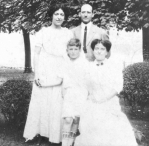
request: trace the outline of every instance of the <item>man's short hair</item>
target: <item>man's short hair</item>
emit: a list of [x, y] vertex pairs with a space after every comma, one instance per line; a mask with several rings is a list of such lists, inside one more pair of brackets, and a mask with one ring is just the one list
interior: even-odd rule
[[93, 6], [90, 4], [86, 3], [82, 5], [81, 8], [81, 10], [83, 6], [87, 5], [91, 7], [92, 9], [92, 13], [93, 11]]

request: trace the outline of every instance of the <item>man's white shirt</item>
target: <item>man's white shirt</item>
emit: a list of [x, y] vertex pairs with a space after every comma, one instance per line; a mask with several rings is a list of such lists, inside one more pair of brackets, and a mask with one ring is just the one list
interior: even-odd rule
[[87, 38], [92, 24], [92, 22], [90, 22], [87, 24], [81, 23], [81, 41], [82, 47], [83, 49], [83, 45], [84, 33], [85, 28], [87, 25]]

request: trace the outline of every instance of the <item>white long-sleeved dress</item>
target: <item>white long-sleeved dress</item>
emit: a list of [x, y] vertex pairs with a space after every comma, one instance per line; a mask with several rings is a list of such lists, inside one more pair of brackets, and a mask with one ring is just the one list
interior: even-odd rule
[[[121, 110], [118, 97], [116, 96], [105, 102], [99, 104], [94, 102], [90, 99], [87, 100], [83, 107], [84, 107], [84, 111], [81, 116], [80, 121], [80, 129], [81, 135], [76, 138], [75, 146], [137, 146], [136, 140], [134, 134], [132, 127], [128, 120], [126, 116]], [[109, 59], [105, 61], [103, 65], [99, 66], [96, 65], [96, 61], [93, 62], [91, 66], [90, 72], [86, 79], [86, 86], [88, 89], [90, 93], [97, 101], [99, 101], [103, 98], [105, 98], [104, 94], [105, 94], [110, 91], [109, 90], [113, 89], [118, 92], [122, 89], [123, 82], [122, 73], [122, 67], [117, 64], [113, 61]]]
[[[62, 94], [61, 85], [53, 87], [44, 88], [40, 88], [35, 85], [35, 83], [34, 83], [28, 112], [27, 119], [25, 127], [23, 136], [26, 140], [30, 140], [34, 138], [38, 133], [42, 136], [48, 137], [50, 142], [57, 143], [61, 142], [61, 136], [62, 120], [61, 115], [62, 117], [62, 109], [63, 101]], [[36, 46], [40, 46], [42, 48], [40, 53], [39, 62], [38, 73], [34, 73], [41, 79], [48, 82], [50, 78], [55, 78], [56, 75], [59, 68], [63, 63], [64, 60], [67, 59], [67, 55], [66, 51], [68, 42], [73, 36], [72, 32], [66, 28], [57, 29], [51, 28], [53, 27], [49, 27], [45, 28], [41, 28], [43, 29], [38, 33], [37, 32], [37, 37]]]

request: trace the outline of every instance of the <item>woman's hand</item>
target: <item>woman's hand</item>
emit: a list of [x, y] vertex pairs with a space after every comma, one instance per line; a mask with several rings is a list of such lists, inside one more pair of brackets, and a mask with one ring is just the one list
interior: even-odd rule
[[39, 78], [35, 78], [35, 80], [34, 80], [36, 85], [39, 87], [42, 87], [41, 83]]
[[47, 85], [46, 85], [45, 81], [43, 79], [35, 78], [35, 80], [34, 80], [36, 85], [41, 88], [42, 86], [43, 88], [49, 86]]
[[61, 85], [63, 81], [63, 79], [58, 77], [49, 79], [50, 78], [43, 78], [35, 77], [34, 82], [35, 80], [35, 84], [39, 87], [46, 88], [56, 86]]

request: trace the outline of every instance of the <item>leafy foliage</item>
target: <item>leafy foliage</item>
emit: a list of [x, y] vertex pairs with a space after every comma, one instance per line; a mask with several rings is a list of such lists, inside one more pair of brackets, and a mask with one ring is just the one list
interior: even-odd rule
[[127, 67], [124, 71], [124, 82], [123, 89], [120, 93], [120, 98], [123, 98], [130, 102], [131, 105], [134, 106], [140, 106], [144, 107], [149, 104], [149, 63], [145, 62], [141, 62], [143, 63], [136, 63]]
[[3, 6], [3, 11], [2, 11], [4, 18], [4, 20], [2, 24], [0, 24], [4, 27], [2, 27], [2, 31], [10, 30], [13, 31], [17, 31], [21, 29], [22, 27], [27, 30], [30, 31], [36, 28], [40, 25], [43, 20], [44, 14], [45, 9], [47, 9], [47, 7], [46, 3], [45, 3], [40, 0], [14, 0], [8, 1], [2, 0], [1, 2], [1, 6]]
[[9, 122], [7, 123], [12, 125], [11, 126], [18, 128], [23, 128], [25, 123], [27, 114], [28, 108], [29, 103], [32, 89], [32, 85], [30, 82], [23, 80], [9, 80], [2, 85], [1, 84], [0, 91], [0, 108], [3, 115], [5, 116], [6, 122]]
[[29, 32], [34, 30], [37, 31], [41, 28], [42, 25], [49, 25], [52, 23], [51, 22], [47, 15], [47, 11], [54, 5], [58, 4], [62, 4], [69, 8], [70, 12], [69, 18], [67, 22], [65, 22], [64, 26], [71, 27], [78, 25], [80, 21], [78, 14], [80, 10], [82, 4], [87, 3], [92, 4], [93, 8], [95, 14], [93, 20], [93, 22], [99, 26], [107, 27], [111, 27], [114, 23], [118, 29], [121, 29], [126, 28], [127, 31], [136, 30], [137, 30], [143, 27], [148, 28], [149, 26], [149, 1], [147, 0], [60, 0], [62, 1], [56, 0], [10, 0], [12, 1], [6, 0], [1, 0], [0, 3], [0, 13], [3, 19], [3, 23], [1, 24], [1, 28], [3, 31], [8, 30], [17, 31], [22, 27], [23, 27], [29, 31]]
[[127, 25], [126, 31], [136, 30], [137, 31], [142, 28], [145, 27], [143, 28], [148, 28], [149, 26], [149, 1], [147, 0], [127, 0], [126, 7], [125, 5], [125, 9], [127, 12], [127, 19], [125, 21], [127, 22], [125, 22]]
[[79, 25], [80, 21], [81, 22], [78, 14], [79, 14], [82, 4], [88, 3], [89, 4], [93, 6], [94, 17], [93, 18], [93, 23], [100, 27], [102, 27], [108, 29], [109, 27], [113, 27], [117, 22], [118, 18], [119, 18], [123, 19], [126, 15], [126, 11], [120, 11], [123, 10], [126, 2], [125, 0], [81, 0], [76, 2], [71, 4], [70, 6], [71, 14], [68, 20], [67, 25], [69, 27], [73, 27]]
[[87, 3], [92, 4], [94, 12], [93, 23], [101, 27], [108, 29], [111, 27], [116, 26], [118, 30], [126, 29], [124, 30], [129, 31], [135, 30], [138, 31], [143, 28], [148, 28], [148, 32], [146, 29], [143, 29], [143, 56], [144, 60], [148, 60], [149, 56], [149, 43], [147, 43], [148, 39], [149, 25], [149, 0], [0, 0], [0, 19], [1, 17], [0, 26], [0, 30], [4, 32], [9, 31], [9, 32], [13, 31], [17, 31], [23, 29], [28, 32], [34, 33], [40, 30], [42, 26], [49, 26], [51, 23], [51, 18], [49, 18], [47, 14], [48, 10], [52, 8], [54, 5], [61, 4], [66, 6], [69, 10], [69, 16], [67, 21], [62, 25], [69, 28], [74, 27], [80, 24], [79, 12], [82, 4]]
[[141, 63], [136, 63], [127, 67], [124, 71], [124, 82], [123, 89], [120, 93], [119, 95], [121, 107], [123, 112], [131, 119], [133, 118], [138, 119], [144, 119], [148, 120], [149, 118], [149, 80], [149, 63], [147, 62], [143, 62]]
[[93, 19], [93, 22], [99, 26], [108, 27], [113, 26], [113, 23], [117, 22], [118, 18], [123, 18], [126, 14], [125, 15], [126, 12], [120, 10], [123, 10], [126, 2], [125, 0], [73, 0], [60, 0], [62, 1], [56, 0], [13, 0], [9, 1], [1, 0], [0, 5], [2, 9], [1, 9], [0, 13], [3, 17], [4, 19], [2, 24], [0, 25], [4, 27], [1, 27], [2, 31], [10, 30], [13, 31], [17, 31], [21, 29], [21, 27], [28, 30], [30, 32], [34, 30], [37, 31], [41, 28], [42, 25], [46, 25], [46, 26], [51, 24], [51, 21], [49, 17], [48, 19], [47, 12], [53, 5], [60, 4], [64, 5], [69, 9], [70, 13], [68, 21], [64, 23], [64, 26], [69, 27], [77, 26], [80, 22], [79, 14], [80, 10], [82, 4], [87, 3], [91, 4], [93, 7], [95, 15]]

